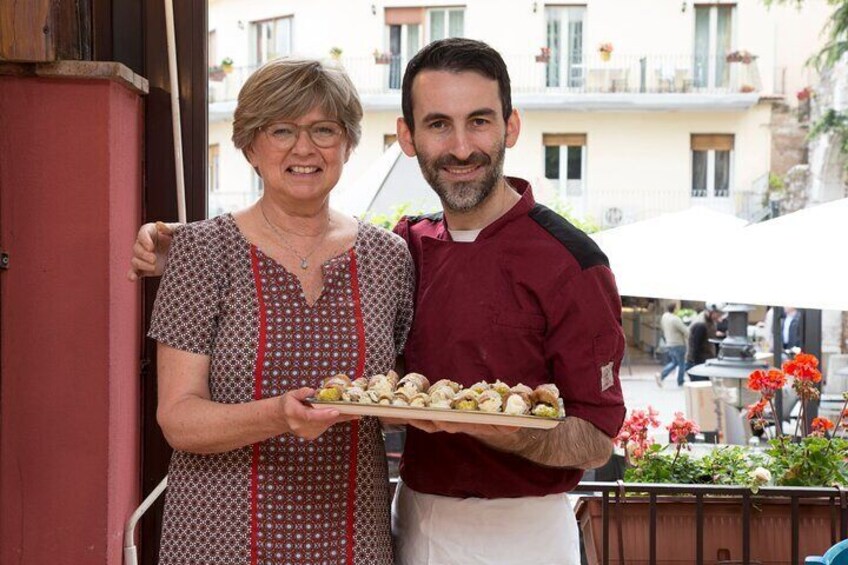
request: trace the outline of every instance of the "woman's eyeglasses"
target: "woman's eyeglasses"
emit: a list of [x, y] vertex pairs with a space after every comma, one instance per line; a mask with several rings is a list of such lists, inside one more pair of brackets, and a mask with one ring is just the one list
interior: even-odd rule
[[339, 145], [345, 132], [343, 125], [335, 121], [326, 120], [304, 125], [299, 125], [289, 122], [277, 122], [266, 126], [262, 128], [274, 145], [280, 149], [288, 149], [297, 143], [301, 130], [305, 130], [314, 145], [321, 148], [331, 148]]

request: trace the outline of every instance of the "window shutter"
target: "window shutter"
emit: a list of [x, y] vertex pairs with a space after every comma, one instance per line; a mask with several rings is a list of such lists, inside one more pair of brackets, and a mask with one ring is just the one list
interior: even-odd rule
[[710, 150], [725, 151], [732, 151], [734, 148], [734, 135], [730, 134], [691, 134], [691, 149], [694, 151], [706, 151]]
[[586, 134], [543, 134], [543, 146], [585, 146], [587, 137]]
[[385, 25], [409, 25], [424, 24], [425, 12], [424, 8], [419, 7], [387, 8], [385, 10]]

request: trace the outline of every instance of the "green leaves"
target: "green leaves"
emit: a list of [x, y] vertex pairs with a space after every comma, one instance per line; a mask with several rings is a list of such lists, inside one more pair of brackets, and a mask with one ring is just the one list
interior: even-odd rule
[[773, 484], [779, 486], [831, 486], [835, 484], [848, 484], [848, 441], [840, 438], [809, 437], [794, 442], [787, 437], [771, 440], [769, 448], [763, 453], [743, 446], [730, 446], [718, 447], [711, 452], [698, 459], [684, 452], [675, 458], [675, 453], [658, 444], [651, 445], [643, 456], [625, 471], [625, 482], [732, 485], [744, 485], [755, 489], [764, 483], [761, 473], [755, 472], [761, 467], [771, 474]]
[[845, 460], [848, 455], [848, 441], [841, 438], [828, 439], [824, 437], [807, 436], [799, 442], [790, 441], [789, 438], [772, 439], [767, 453], [770, 459], [769, 467], [773, 475], [775, 484], [782, 486], [831, 486], [835, 484], [848, 484], [848, 467]]

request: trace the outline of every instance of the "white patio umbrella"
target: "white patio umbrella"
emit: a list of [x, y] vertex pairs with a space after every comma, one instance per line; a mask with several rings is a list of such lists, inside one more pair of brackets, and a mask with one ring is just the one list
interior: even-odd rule
[[742, 303], [790, 306], [801, 308], [848, 311], [848, 199], [842, 199], [807, 208], [775, 219], [751, 225], [742, 230], [740, 253], [728, 255], [726, 265], [726, 276], [734, 282], [729, 289], [729, 300]]
[[730, 301], [730, 287], [714, 272], [726, 246], [736, 238], [746, 224], [745, 220], [704, 207], [696, 206], [679, 212], [669, 213], [623, 226], [595, 233], [591, 235], [608, 257], [621, 294], [627, 296], [652, 297], [695, 300]]

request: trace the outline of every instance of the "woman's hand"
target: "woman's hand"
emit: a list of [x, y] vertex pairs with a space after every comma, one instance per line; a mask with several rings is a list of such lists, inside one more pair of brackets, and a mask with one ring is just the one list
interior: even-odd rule
[[314, 440], [335, 424], [359, 419], [359, 416], [341, 415], [335, 408], [325, 408], [313, 407], [302, 402], [316, 392], [311, 388], [301, 388], [286, 393], [281, 397], [282, 405], [282, 414], [290, 433], [298, 437], [309, 440]]
[[144, 224], [139, 230], [136, 241], [133, 246], [133, 256], [131, 260], [131, 267], [127, 274], [128, 279], [133, 282], [144, 276], [161, 276], [164, 270], [174, 231], [179, 224], [168, 224], [161, 222]]

